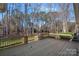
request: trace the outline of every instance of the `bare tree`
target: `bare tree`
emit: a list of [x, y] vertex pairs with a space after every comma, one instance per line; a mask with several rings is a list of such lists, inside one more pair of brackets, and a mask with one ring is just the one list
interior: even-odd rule
[[64, 4], [60, 4], [61, 16], [63, 23], [62, 21], [63, 28], [63, 32], [67, 32], [68, 30], [67, 21], [69, 13], [69, 4], [62, 3]]

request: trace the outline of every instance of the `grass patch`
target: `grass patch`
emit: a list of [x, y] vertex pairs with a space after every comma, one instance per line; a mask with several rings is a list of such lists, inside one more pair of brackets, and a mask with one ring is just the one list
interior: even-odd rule
[[61, 34], [71, 35], [75, 34], [71, 32], [66, 32], [64, 33], [58, 33]]
[[58, 35], [60, 39], [69, 39], [73, 38], [73, 34], [75, 34], [71, 32], [68, 32], [64, 33], [50, 33], [48, 34], [52, 37], [57, 37]]
[[60, 39], [69, 39], [73, 38], [73, 34], [75, 34], [71, 32], [67, 32], [65, 33], [61, 33], [57, 34], [60, 36]]

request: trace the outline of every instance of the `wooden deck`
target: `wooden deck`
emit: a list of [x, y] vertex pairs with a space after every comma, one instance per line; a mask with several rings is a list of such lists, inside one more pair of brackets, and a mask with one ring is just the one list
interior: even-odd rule
[[3, 56], [74, 56], [79, 55], [78, 49], [79, 51], [78, 47], [79, 49], [79, 42], [75, 42], [71, 41], [70, 43], [70, 41], [62, 40], [58, 40], [50, 38], [48, 38], [34, 42], [28, 44], [15, 47], [11, 48], [3, 49], [5, 50], [0, 50], [0, 55]]

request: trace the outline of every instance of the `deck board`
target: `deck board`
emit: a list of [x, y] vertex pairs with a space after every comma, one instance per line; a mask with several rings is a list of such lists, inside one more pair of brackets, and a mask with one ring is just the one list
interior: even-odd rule
[[79, 42], [75, 42], [71, 41], [70, 43], [70, 41], [62, 40], [58, 40], [50, 38], [45, 39], [34, 42], [32, 42], [28, 44], [15, 47], [1, 50], [0, 53], [1, 56], [72, 56], [79, 55], [77, 52], [77, 51], [79, 47]]

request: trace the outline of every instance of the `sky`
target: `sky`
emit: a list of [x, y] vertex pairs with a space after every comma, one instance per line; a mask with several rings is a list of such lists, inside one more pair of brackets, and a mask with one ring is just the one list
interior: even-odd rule
[[[49, 7], [48, 9], [47, 3], [41, 3], [41, 9], [40, 7], [41, 11], [48, 13], [46, 12], [49, 12]], [[76, 19], [72, 19], [72, 17], [75, 17], [74, 14], [73, 4], [70, 4], [70, 16], [69, 16], [72, 22], [76, 21], [74, 20]], [[24, 3], [17, 3], [16, 6], [18, 9], [24, 13], [25, 11]], [[56, 2], [55, 5], [53, 2], [52, 7], [52, 9], [50, 9], [54, 12], [55, 11], [59, 11], [59, 6]], [[28, 7], [28, 13], [32, 13], [33, 12], [32, 8], [33, 7], [37, 6], [37, 3], [32, 3], [31, 5], [32, 7]], [[14, 4], [10, 3], [7, 5], [11, 7], [10, 8], [14, 8], [16, 7], [12, 5]], [[0, 22], [2, 19], [2, 14], [0, 11]], [[7, 8], [8, 10], [9, 8], [9, 7]], [[5, 13], [6, 12], [3, 13], [4, 15]]]

